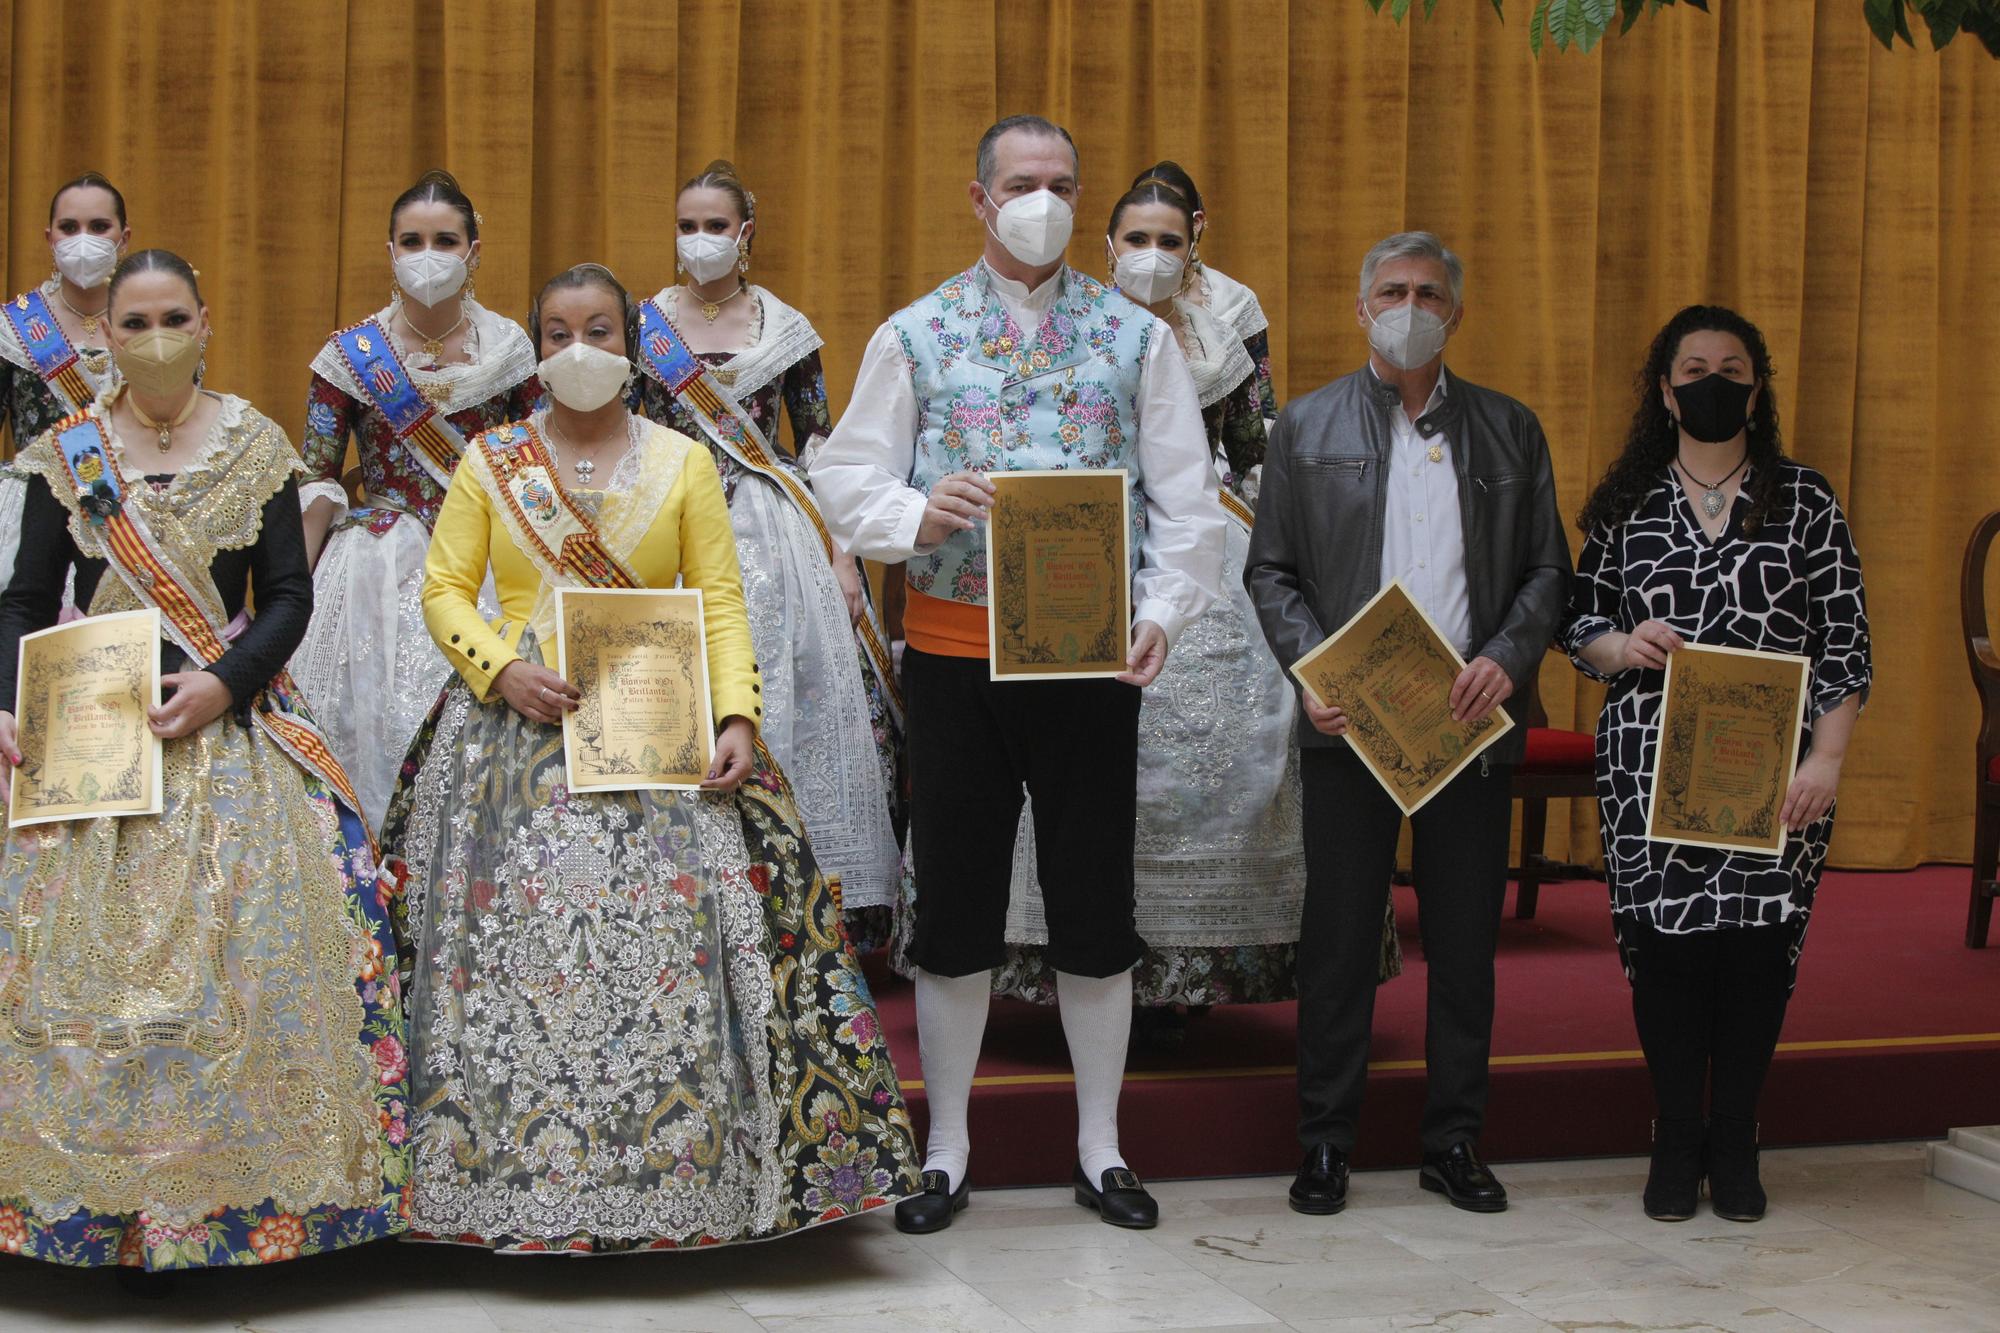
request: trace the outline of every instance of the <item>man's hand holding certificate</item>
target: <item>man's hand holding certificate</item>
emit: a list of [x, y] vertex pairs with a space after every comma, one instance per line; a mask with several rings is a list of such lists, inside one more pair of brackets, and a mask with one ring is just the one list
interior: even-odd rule
[[1398, 581], [1392, 582], [1366, 604], [1350, 621], [1291, 668], [1304, 690], [1308, 717], [1327, 734], [1346, 736], [1360, 758], [1406, 814], [1414, 813], [1514, 723], [1500, 705], [1512, 688], [1498, 666], [1483, 658], [1468, 668]]

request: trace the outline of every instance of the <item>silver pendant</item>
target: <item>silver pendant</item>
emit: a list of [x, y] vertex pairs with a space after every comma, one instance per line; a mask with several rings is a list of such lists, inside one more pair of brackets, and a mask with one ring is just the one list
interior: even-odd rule
[[593, 460], [586, 459], [576, 461], [573, 465], [573, 469], [577, 482], [583, 485], [587, 485], [595, 471], [595, 464]]
[[1711, 519], [1718, 517], [1726, 507], [1725, 497], [1719, 489], [1707, 489], [1701, 498], [1700, 503], [1705, 515]]

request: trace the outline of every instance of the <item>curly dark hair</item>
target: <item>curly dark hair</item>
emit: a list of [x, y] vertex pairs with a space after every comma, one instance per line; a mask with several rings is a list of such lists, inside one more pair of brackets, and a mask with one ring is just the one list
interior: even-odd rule
[[1623, 448], [1610, 465], [1578, 516], [1578, 527], [1588, 535], [1602, 527], [1616, 528], [1629, 518], [1677, 455], [1680, 437], [1677, 424], [1665, 406], [1659, 384], [1669, 376], [1681, 344], [1690, 333], [1710, 331], [1737, 336], [1749, 352], [1753, 373], [1761, 389], [1748, 423], [1747, 444], [1751, 471], [1743, 486], [1751, 505], [1742, 522], [1745, 534], [1753, 534], [1771, 519], [1780, 494], [1779, 466], [1783, 453], [1770, 353], [1761, 332], [1741, 314], [1723, 306], [1693, 305], [1676, 312], [1654, 339], [1636, 383], [1637, 403]]

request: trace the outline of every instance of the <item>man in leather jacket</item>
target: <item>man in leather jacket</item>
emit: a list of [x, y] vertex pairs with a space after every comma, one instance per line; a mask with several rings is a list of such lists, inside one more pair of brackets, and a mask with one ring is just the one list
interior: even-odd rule
[[[1517, 401], [1447, 373], [1442, 349], [1463, 318], [1461, 263], [1434, 235], [1411, 231], [1386, 238], [1365, 258], [1355, 312], [1372, 345], [1368, 365], [1288, 404], [1271, 435], [1244, 579], [1278, 662], [1294, 664], [1397, 577], [1469, 664], [1451, 691], [1454, 718], [1481, 718], [1528, 685], [1552, 638], [1572, 570], [1545, 438], [1535, 414]], [[1343, 1208], [1371, 1032], [1382, 894], [1394, 868], [1401, 811], [1343, 739], [1350, 722], [1338, 699], [1323, 709], [1303, 695], [1300, 724], [1308, 882], [1298, 951], [1300, 1134], [1307, 1155], [1290, 1197], [1302, 1213], [1334, 1213]], [[1471, 1212], [1505, 1209], [1507, 1194], [1476, 1153], [1487, 1096], [1496, 939], [1507, 879], [1513, 769], [1524, 751], [1524, 730], [1504, 734], [1423, 806], [1411, 820], [1423, 947], [1428, 969], [1423, 1185]]]

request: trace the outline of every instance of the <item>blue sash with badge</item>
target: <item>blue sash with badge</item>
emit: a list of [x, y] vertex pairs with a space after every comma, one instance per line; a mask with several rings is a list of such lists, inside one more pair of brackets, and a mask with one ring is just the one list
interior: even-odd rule
[[32, 362], [36, 373], [50, 389], [66, 413], [79, 412], [93, 400], [95, 395], [80, 369], [78, 352], [68, 341], [42, 293], [31, 288], [5, 303], [4, 311], [9, 327]]
[[448, 487], [452, 475], [468, 444], [462, 435], [412, 381], [386, 332], [373, 317], [335, 333], [332, 339], [360, 389], [389, 423], [399, 442], [405, 445], [416, 462], [441, 488]]

